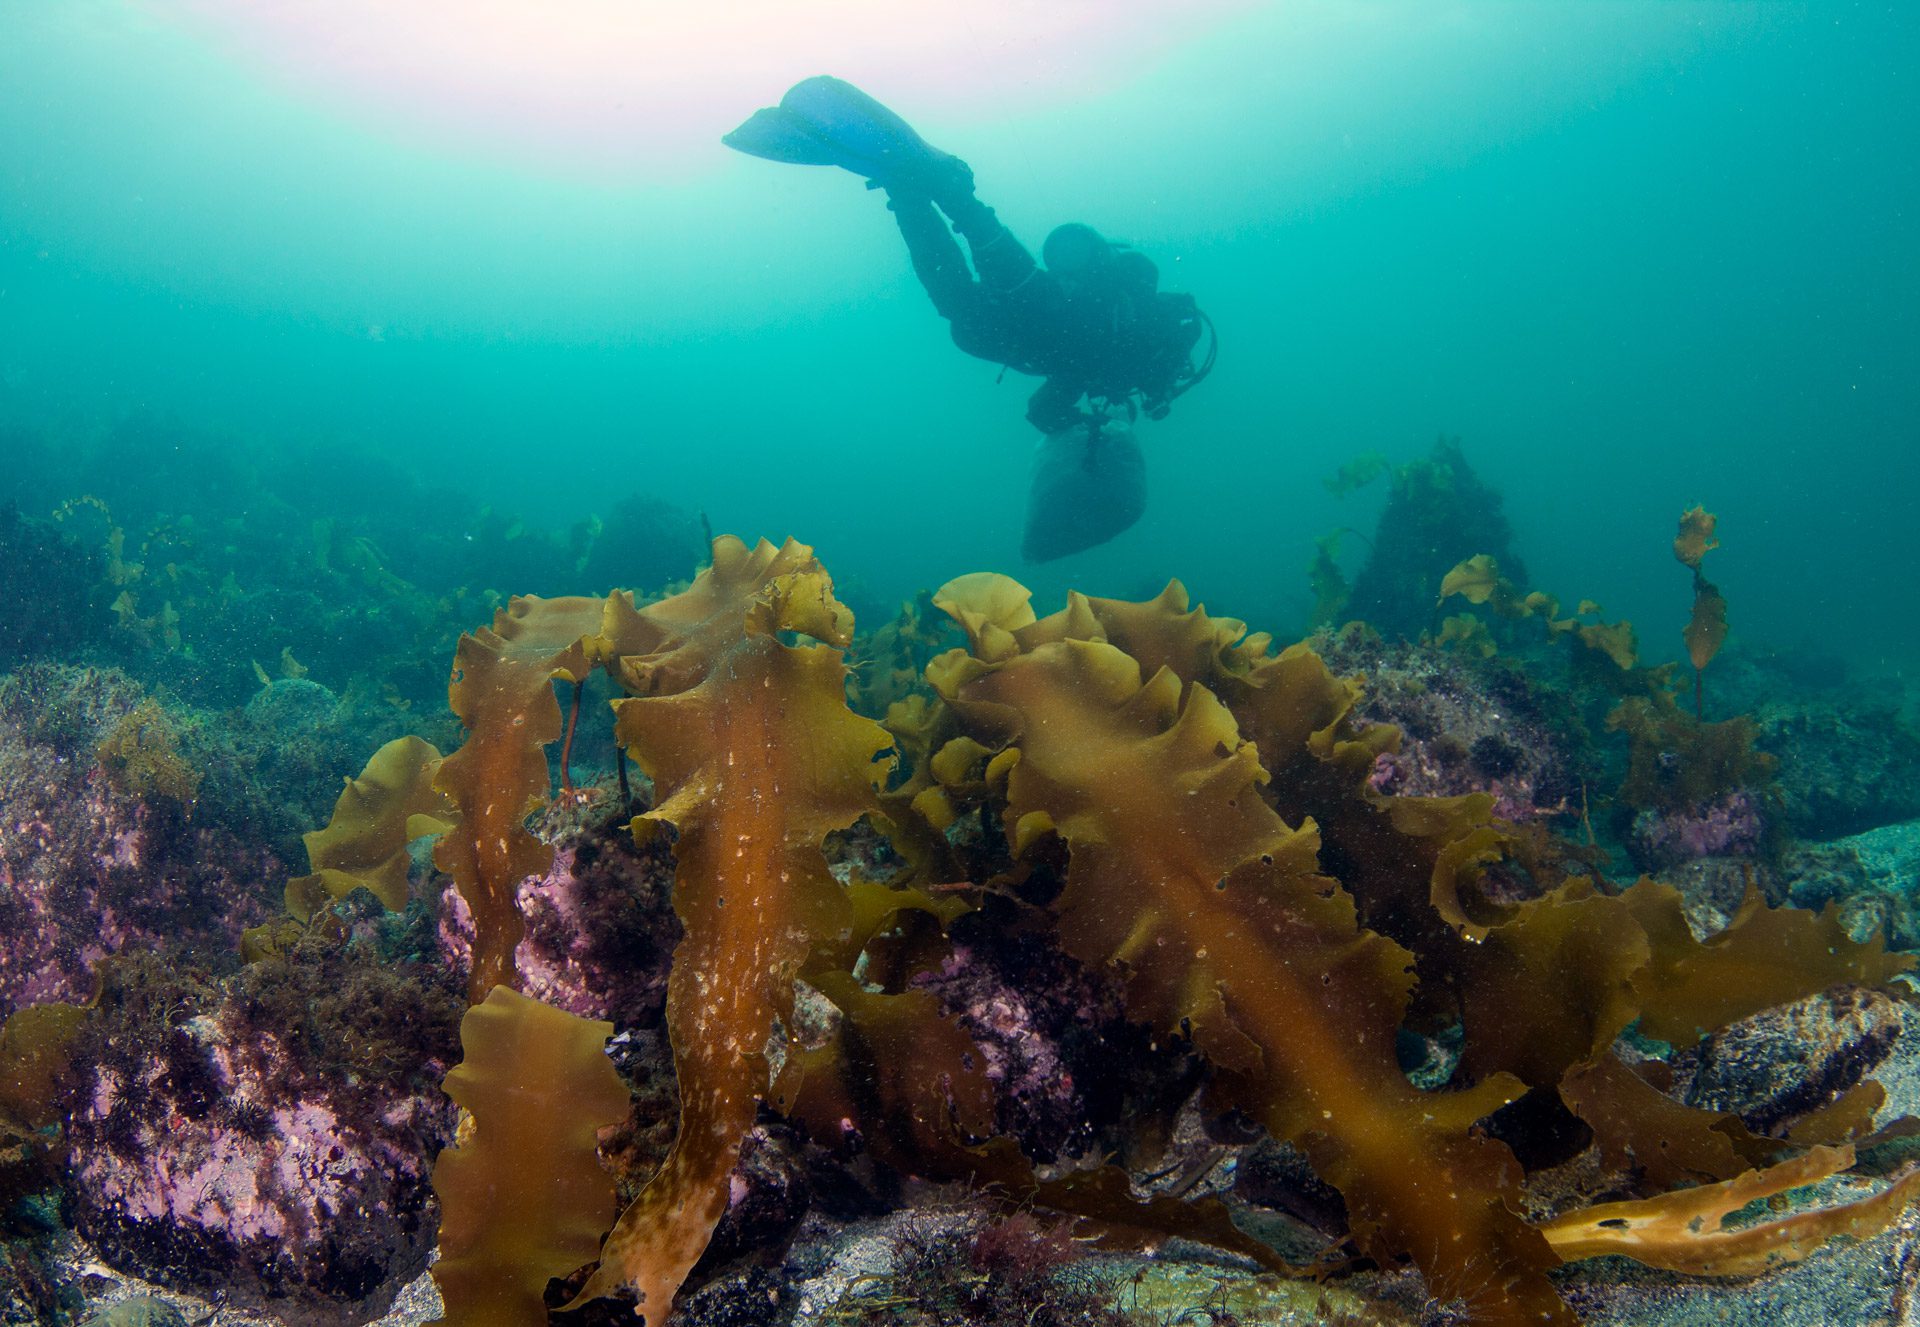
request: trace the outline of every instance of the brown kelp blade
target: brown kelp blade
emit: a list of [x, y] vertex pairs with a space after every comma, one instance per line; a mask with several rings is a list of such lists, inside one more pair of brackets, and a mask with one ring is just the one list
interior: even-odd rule
[[445, 1091], [470, 1114], [457, 1145], [441, 1152], [432, 1177], [442, 1208], [439, 1260], [433, 1270], [451, 1327], [544, 1327], [548, 1319], [543, 1295], [550, 1279], [566, 1276], [594, 1259], [616, 1203], [613, 1179], [597, 1162], [597, 1131], [624, 1118], [630, 1095], [604, 1052], [613, 1025], [577, 1017], [497, 986], [462, 1019], [463, 1061], [446, 1077]]
[[1137, 1014], [1160, 1028], [1185, 1029], [1220, 1069], [1229, 1098], [1309, 1155], [1318, 1171], [1345, 1195], [1359, 1246], [1383, 1263], [1409, 1255], [1425, 1273], [1436, 1296], [1465, 1304], [1478, 1323], [1571, 1323], [1571, 1316], [1544, 1275], [1555, 1260], [1542, 1238], [1513, 1214], [1521, 1170], [1505, 1147], [1475, 1132], [1474, 1122], [1521, 1094], [1518, 1080], [1499, 1075], [1464, 1093], [1428, 1094], [1414, 1090], [1398, 1066], [1394, 1044], [1411, 986], [1407, 951], [1357, 925], [1352, 900], [1316, 871], [1317, 835], [1311, 825], [1290, 829], [1259, 795], [1267, 774], [1226, 708], [1202, 685], [1185, 686], [1165, 667], [1144, 682], [1134, 659], [1106, 642], [1058, 639], [992, 663], [955, 652], [936, 661], [929, 675], [975, 739], [1021, 752], [1009, 775], [1008, 836], [1018, 845], [1042, 825], [1058, 832], [1071, 849], [1067, 884], [1056, 905], [1063, 945], [1084, 962], [1118, 966]]
[[1805, 1154], [1725, 1182], [1669, 1193], [1651, 1199], [1603, 1204], [1571, 1212], [1540, 1227], [1556, 1254], [1566, 1261], [1616, 1254], [1669, 1271], [1698, 1276], [1731, 1277], [1754, 1275], [1802, 1259], [1836, 1236], [1866, 1238], [1887, 1227], [1920, 1195], [1920, 1170], [1913, 1171], [1875, 1194], [1853, 1201], [1735, 1228], [1728, 1220], [1748, 1204], [1839, 1174], [1853, 1165], [1853, 1147], [1815, 1147]]

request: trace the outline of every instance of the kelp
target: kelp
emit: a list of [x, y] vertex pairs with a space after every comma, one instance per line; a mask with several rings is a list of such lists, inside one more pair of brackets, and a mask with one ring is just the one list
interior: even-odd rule
[[626, 1116], [629, 1094], [604, 1052], [612, 1024], [576, 1017], [496, 985], [462, 1020], [463, 1061], [446, 1076], [443, 1089], [468, 1113], [456, 1146], [441, 1151], [431, 1180], [441, 1203], [440, 1257], [432, 1269], [451, 1327], [541, 1327], [548, 1319], [543, 1295], [551, 1279], [566, 1276], [594, 1259], [616, 1204], [613, 1178], [597, 1161], [597, 1132]]
[[1412, 985], [1408, 952], [1358, 926], [1352, 899], [1316, 870], [1318, 837], [1311, 823], [1289, 828], [1258, 795], [1267, 774], [1224, 705], [1202, 685], [1187, 687], [1165, 666], [1143, 682], [1139, 663], [1109, 643], [1062, 639], [996, 662], [957, 653], [935, 661], [931, 680], [971, 729], [1021, 753], [1009, 779], [1007, 818], [1015, 845], [1058, 831], [1072, 851], [1066, 888], [1055, 906], [1063, 945], [1084, 962], [1123, 969], [1131, 1009], [1155, 1027], [1186, 1032], [1225, 1076], [1228, 1096], [1280, 1138], [1297, 1144], [1346, 1199], [1356, 1243], [1379, 1261], [1412, 1256], [1439, 1297], [1465, 1302], [1485, 1322], [1572, 1321], [1544, 1275], [1555, 1262], [1543, 1239], [1513, 1213], [1520, 1167], [1504, 1146], [1473, 1131], [1474, 1123], [1521, 1095], [1518, 1080], [1496, 1075], [1462, 1093], [1422, 1094], [1407, 1081], [1395, 1057], [1395, 1038]]
[[525, 929], [514, 897], [520, 879], [546, 871], [553, 851], [526, 828], [526, 818], [548, 800], [550, 783], [545, 747], [561, 735], [561, 713], [551, 685], [556, 678], [582, 681], [591, 669], [585, 638], [597, 634], [603, 617], [598, 601], [578, 598], [549, 600], [521, 597], [496, 614], [494, 626], [461, 636], [448, 693], [451, 707], [468, 731], [466, 742], [441, 761], [432, 786], [453, 806], [458, 818], [435, 848], [435, 865], [452, 876], [474, 919], [475, 935], [468, 999], [477, 1003], [496, 985], [518, 986], [514, 953]]
[[1838, 1235], [1863, 1239], [1883, 1229], [1920, 1196], [1920, 1171], [1914, 1171], [1876, 1193], [1857, 1200], [1736, 1228], [1729, 1220], [1748, 1205], [1842, 1173], [1854, 1164], [1852, 1147], [1814, 1147], [1805, 1154], [1722, 1183], [1698, 1186], [1651, 1199], [1600, 1204], [1549, 1221], [1541, 1229], [1554, 1250], [1566, 1261], [1616, 1254], [1680, 1274], [1717, 1277], [1752, 1276], [1804, 1258]]
[[938, 999], [925, 991], [872, 992], [843, 971], [817, 973], [818, 987], [845, 1015], [833, 1039], [825, 1046], [791, 1053], [774, 1097], [782, 1112], [807, 1124], [816, 1138], [831, 1144], [845, 1139], [847, 1122], [860, 1121], [859, 1148], [900, 1171], [970, 1186], [993, 1195], [1011, 1211], [1041, 1206], [1069, 1216], [1073, 1238], [1103, 1248], [1148, 1250], [1169, 1237], [1185, 1238], [1235, 1252], [1276, 1273], [1310, 1275], [1235, 1226], [1225, 1205], [1215, 1198], [1193, 1200], [1135, 1195], [1125, 1171], [1112, 1164], [1043, 1182], [1012, 1139], [991, 1136], [994, 1093], [971, 1037], [939, 1007]]
[[1744, 715], [1709, 723], [1683, 711], [1666, 689], [1655, 689], [1651, 694], [1624, 698], [1607, 716], [1607, 729], [1625, 733], [1629, 740], [1628, 766], [1617, 795], [1626, 808], [1684, 812], [1694, 810], [1738, 790], [1759, 787], [1772, 779], [1776, 758], [1755, 748], [1758, 730], [1752, 719]]
[[[729, 1176], [770, 1082], [765, 1047], [777, 1020], [791, 1027], [794, 979], [816, 939], [835, 940], [852, 926], [847, 900], [819, 848], [824, 837], [875, 808], [875, 785], [887, 768], [875, 761], [892, 743], [883, 728], [846, 707], [843, 656], [852, 622], [809, 549], [792, 543], [777, 552], [764, 544], [750, 556], [736, 541], [715, 543], [714, 563], [687, 592], [636, 614], [630, 639], [648, 642], [646, 654], [619, 656], [619, 676], [640, 695], [615, 703], [618, 739], [654, 781], [657, 803], [635, 826], [671, 824], [677, 832], [674, 905], [685, 929], [669, 977], [667, 1015], [682, 1103], [680, 1128], [669, 1157], [615, 1226], [580, 1302], [629, 1287], [650, 1324], [660, 1323], [726, 1207]], [[799, 632], [830, 643], [795, 647], [780, 643], [780, 632]]]
[[[1312, 1024], [1306, 1010], [1290, 1011], [1279, 1053], [1227, 1017], [1236, 984], [1274, 998], [1274, 972], [1310, 971], [1316, 932], [1309, 926], [1226, 981], [1210, 954], [1247, 955], [1247, 925], [1221, 947], [1198, 942], [1208, 910], [1187, 900], [1149, 905], [1156, 845], [1216, 840], [1194, 786], [1146, 758], [1149, 736], [1163, 745], [1222, 698], [1231, 717], [1188, 745], [1224, 766], [1256, 746], [1259, 759], [1238, 778], [1234, 807], [1266, 804], [1319, 840], [1313, 860], [1344, 887], [1256, 891], [1256, 897], [1347, 902], [1345, 919], [1318, 916], [1319, 935], [1347, 935], [1361, 948], [1401, 941], [1397, 964], [1344, 969], [1391, 1011], [1369, 1017], [1339, 1000], [1321, 1007], [1360, 1045], [1382, 1042], [1410, 1010], [1412, 959], [1430, 1015], [1452, 1001], [1468, 1024], [1463, 1093], [1413, 1097], [1426, 1125], [1452, 1146], [1488, 1150], [1467, 1110], [1449, 1122], [1440, 1106], [1451, 1099], [1493, 1109], [1529, 1083], [1562, 1089], [1615, 1159], [1634, 1162], [1652, 1185], [1735, 1175], [1797, 1146], [1837, 1140], [1863, 1129], [1869, 1095], [1833, 1102], [1793, 1140], [1759, 1139], [1733, 1118], [1682, 1106], [1614, 1061], [1606, 1049], [1631, 1020], [1682, 1045], [1713, 1026], [1841, 981], [1882, 984], [1908, 963], [1843, 939], [1832, 917], [1766, 909], [1752, 896], [1728, 930], [1707, 946], [1694, 942], [1675, 891], [1648, 881], [1615, 898], [1578, 879], [1532, 902], [1492, 906], [1474, 887], [1480, 869], [1526, 848], [1524, 839], [1492, 820], [1487, 798], [1411, 799], [1373, 794], [1366, 778], [1398, 733], [1352, 719], [1359, 690], [1299, 647], [1268, 657], [1264, 637], [1241, 641], [1242, 624], [1191, 609], [1178, 585], [1143, 605], [1072, 597], [1063, 613], [1036, 620], [1021, 586], [982, 576], [949, 585], [937, 599], [971, 635], [974, 655], [937, 661], [929, 676], [976, 738], [1012, 757], [1005, 814], [1016, 849], [1059, 831], [1072, 849], [1068, 888], [1057, 905], [1063, 943], [1089, 961], [1116, 960], [1128, 973], [1134, 1011], [1188, 1030], [1235, 1090], [1229, 1099], [1289, 1138], [1286, 1092], [1299, 1084], [1246, 1083], [1249, 1064], [1269, 1072]], [[1381, 1121], [1342, 1099], [1335, 1136], [1302, 1144], [1322, 1176], [1346, 1192], [1360, 1245], [1377, 1257], [1410, 1253], [1442, 1294], [1467, 1300], [1476, 1321], [1530, 1320], [1563, 1312], [1539, 1275], [1553, 1260], [1500, 1215], [1439, 1248], [1414, 1227], [1368, 1226], [1370, 1177], [1336, 1154]], [[1102, 870], [1107, 835], [1130, 833], [1118, 879], [1075, 897], [1074, 880]], [[1517, 1203], [1517, 1164], [1480, 1171], [1490, 1211]], [[1191, 875], [1219, 879], [1190, 896], [1217, 905], [1239, 876], [1212, 860]], [[1167, 671], [1147, 677], [1094, 647], [1123, 642]], [[1074, 706], [1098, 708], [1139, 750], [1121, 750]], [[1009, 678], [1044, 665], [1058, 680], [1039, 694]], [[1388, 1187], [1381, 1207], [1402, 1214], [1426, 1196]], [[1418, 1156], [1423, 1135], [1395, 1119], [1387, 1128]], [[1167, 823], [1155, 822], [1153, 804], [1124, 792], [1136, 783], [1157, 793]], [[1396, 1072], [1373, 1106], [1410, 1090]], [[1315, 1054], [1314, 1065], [1339, 1079], [1340, 1059]], [[1102, 921], [1091, 946], [1077, 920]]]
[[[1623, 672], [1632, 671], [1637, 665], [1637, 640], [1629, 622], [1581, 621], [1582, 617], [1599, 619], [1602, 609], [1591, 600], [1581, 599], [1574, 614], [1561, 618], [1559, 600], [1541, 591], [1526, 592], [1505, 577], [1492, 555], [1480, 554], [1458, 563], [1442, 578], [1437, 603], [1457, 595], [1508, 620], [1539, 620], [1550, 639], [1568, 636], [1611, 661]], [[1467, 634], [1464, 628], [1454, 628], [1454, 636], [1459, 639]]]
[[1859, 944], [1849, 939], [1833, 904], [1821, 913], [1767, 906], [1752, 884], [1728, 925], [1704, 942], [1693, 939], [1679, 890], [1646, 878], [1619, 894], [1601, 894], [1591, 880], [1577, 878], [1515, 908], [1511, 918], [1478, 941], [1450, 945], [1435, 966], [1458, 988], [1466, 1039], [1462, 1061], [1470, 1074], [1505, 1070], [1536, 1086], [1552, 1086], [1573, 1066], [1597, 1058], [1633, 1022], [1643, 1035], [1685, 1048], [1715, 1028], [1842, 984], [1883, 987], [1914, 966], [1912, 956], [1887, 952], [1880, 936]]
[[68, 1047], [86, 1018], [87, 1009], [68, 1003], [47, 1003], [23, 1007], [10, 1014], [0, 1028], [0, 1118], [36, 1129], [56, 1123], [60, 1119], [57, 1086], [68, 1065]]
[[1695, 673], [1695, 717], [1704, 718], [1703, 676], [1706, 668], [1723, 644], [1728, 633], [1725, 599], [1715, 585], [1705, 579], [1701, 565], [1706, 553], [1718, 548], [1717, 518], [1702, 507], [1696, 506], [1683, 513], [1674, 543], [1675, 558], [1691, 570], [1694, 584], [1694, 598], [1689, 620], [1683, 631], [1683, 641]]
[[[763, 1103], [790, 1113], [828, 1147], [858, 1139], [878, 1162], [933, 1179], [960, 1179], [1074, 1216], [1082, 1233], [1136, 1244], [1180, 1232], [1294, 1271], [1235, 1228], [1218, 1205], [1137, 1200], [1112, 1166], [1044, 1184], [1011, 1139], [992, 1136], [996, 1100], [971, 1037], [913, 978], [949, 953], [944, 930], [1002, 879], [950, 874], [963, 858], [947, 835], [963, 815], [999, 822], [1013, 871], [1065, 869], [1060, 891], [1023, 896], [1020, 915], [1076, 959], [1122, 979], [1129, 1016], [1190, 1044], [1210, 1062], [1210, 1101], [1239, 1109], [1300, 1149], [1345, 1199], [1356, 1248], [1379, 1262], [1414, 1261], [1437, 1296], [1483, 1324], [1572, 1322], [1545, 1273], [1583, 1250], [1744, 1267], [1704, 1230], [1659, 1224], [1694, 1199], [1672, 1194], [1627, 1221], [1644, 1239], [1602, 1249], [1612, 1226], [1575, 1212], [1540, 1230], [1520, 1219], [1522, 1162], [1491, 1132], [1523, 1094], [1585, 1119], [1603, 1153], [1648, 1185], [1751, 1180], [1870, 1128], [1878, 1088], [1866, 1083], [1765, 1138], [1729, 1116], [1676, 1103], [1653, 1065], [1636, 1072], [1612, 1048], [1626, 1026], [1678, 1045], [1754, 1010], [1839, 982], [1885, 983], [1906, 961], [1846, 940], [1834, 917], [1746, 906], [1713, 942], [1695, 942], [1674, 891], [1647, 881], [1617, 895], [1596, 879], [1552, 883], [1552, 846], [1497, 820], [1486, 795], [1425, 799], [1381, 795], [1370, 778], [1400, 734], [1356, 717], [1361, 688], [1300, 645], [1273, 654], [1270, 638], [1192, 605], [1178, 581], [1144, 603], [1071, 595], [1061, 612], [1038, 618], [1024, 586], [990, 574], [952, 581], [934, 600], [969, 638], [926, 668], [935, 694], [889, 695], [886, 729], [848, 709], [845, 647], [853, 624], [809, 548], [721, 540], [695, 583], [665, 600], [515, 600], [490, 629], [463, 638], [453, 700], [472, 735], [433, 780], [462, 813], [447, 842], [474, 846], [462, 884], [505, 906], [476, 914], [497, 974], [510, 978], [513, 886], [546, 861], [524, 818], [548, 792], [544, 750], [560, 726], [551, 684], [603, 667], [631, 695], [615, 703], [616, 737], [653, 781], [657, 800], [634, 833], [675, 835], [675, 906], [686, 930], [669, 978], [668, 1025], [682, 1097], [681, 1129], [670, 1157], [616, 1224], [577, 1303], [627, 1287], [651, 1326], [664, 1316], [724, 1210], [741, 1140]], [[833, 880], [820, 845], [863, 815], [887, 832], [912, 869], [907, 887]], [[1398, 1033], [1459, 1018], [1466, 1032], [1460, 1072], [1448, 1091], [1418, 1091], [1398, 1067]], [[823, 994], [842, 1015], [824, 1045], [789, 1045], [772, 1083], [768, 1038], [792, 1021], [796, 978]], [[1771, 1247], [1800, 1247], [1885, 1224], [1909, 1190], [1823, 1224], [1796, 1224]], [[1541, 895], [1522, 901], [1485, 889], [1485, 874], [1504, 865], [1536, 880]], [[915, 618], [887, 650], [921, 649], [936, 633]], [[1560, 621], [1545, 596], [1518, 596], [1527, 613]], [[884, 787], [896, 745], [905, 777]]]
[[1337, 561], [1338, 544], [1347, 530], [1337, 530], [1315, 539], [1315, 551], [1309, 567], [1309, 588], [1314, 598], [1308, 620], [1311, 627], [1333, 626], [1341, 622], [1352, 596], [1352, 587]]
[[327, 826], [304, 835], [312, 873], [290, 880], [285, 892], [289, 916], [306, 923], [326, 900], [340, 901], [356, 889], [365, 888], [391, 912], [404, 908], [408, 896], [409, 844], [417, 838], [445, 833], [452, 825], [453, 810], [446, 796], [433, 786], [442, 758], [439, 751], [419, 737], [406, 736], [385, 744], [371, 757], [358, 777], [347, 780]]

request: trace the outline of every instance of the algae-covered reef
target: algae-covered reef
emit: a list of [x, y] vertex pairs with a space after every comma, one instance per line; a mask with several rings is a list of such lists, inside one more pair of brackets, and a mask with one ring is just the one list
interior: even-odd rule
[[[445, 1322], [789, 1320], [793, 1286], [744, 1267], [833, 1222], [883, 1221], [937, 1192], [969, 1195], [944, 1253], [897, 1240], [891, 1270], [846, 1284], [843, 1320], [884, 1322], [888, 1303], [939, 1305], [940, 1322], [1129, 1321], [1124, 1294], [1048, 1287], [1087, 1248], [1117, 1259], [1183, 1240], [1274, 1278], [1339, 1277], [1338, 1312], [1361, 1314], [1384, 1280], [1413, 1278], [1453, 1322], [1572, 1323], [1570, 1265], [1617, 1254], [1674, 1277], [1754, 1277], [1888, 1227], [1920, 1193], [1909, 1137], [1871, 1073], [1899, 1039], [1911, 960], [1840, 913], [1769, 906], [1761, 841], [1714, 841], [1739, 890], [1713, 913], [1666, 858], [1640, 879], [1614, 879], [1578, 783], [1603, 780], [1625, 843], [1644, 814], [1675, 823], [1732, 794], [1770, 795], [1752, 739], [1685, 712], [1669, 672], [1638, 667], [1627, 632], [1504, 583], [1491, 557], [1453, 583], [1544, 624], [1539, 647], [1575, 650], [1577, 694], [1528, 693], [1516, 656], [1425, 646], [1430, 678], [1500, 690], [1552, 750], [1514, 752], [1491, 730], [1451, 753], [1448, 710], [1409, 679], [1374, 687], [1341, 661], [1413, 649], [1349, 631], [1286, 647], [1193, 604], [1181, 584], [1139, 603], [1075, 595], [1046, 617], [1007, 576], [962, 576], [864, 638], [809, 547], [720, 539], [690, 586], [662, 597], [515, 598], [457, 644], [449, 697], [462, 734], [447, 755], [418, 736], [380, 746], [306, 843], [311, 870], [286, 882], [282, 917], [249, 930], [245, 972], [199, 980], [114, 963], [97, 999], [40, 1035], [34, 1095], [106, 1105], [68, 1128], [89, 1157], [133, 1157], [176, 1115], [229, 1151], [218, 1175], [233, 1185], [274, 1130], [274, 1085], [308, 1138], [331, 1116], [350, 1140], [339, 1203], [420, 1213], [432, 1154]], [[185, 1220], [166, 1185], [117, 1210], [101, 1163], [93, 1222], [128, 1242]], [[251, 1233], [323, 1248], [326, 1222], [288, 1189], [254, 1190]], [[344, 1298], [311, 1263], [287, 1255], [253, 1289], [315, 1306]], [[352, 1292], [388, 1292], [423, 1263], [418, 1225], [389, 1261], [364, 1260]], [[260, 1040], [295, 992], [348, 987], [291, 1031]], [[612, 727], [618, 770], [577, 779], [583, 734]], [[113, 1048], [136, 1027], [168, 1057], [135, 1078]], [[1689, 781], [1641, 778], [1647, 743], [1675, 746]], [[231, 1256], [230, 1225], [191, 1205], [207, 1260]], [[424, 909], [438, 912], [433, 953], [402, 949]], [[1755, 1214], [1749, 1204], [1819, 1184], [1820, 1198]], [[456, 1060], [449, 1007], [464, 988], [467, 1006]], [[367, 1023], [369, 1006], [410, 1009], [396, 1024]], [[1727, 741], [1750, 762], [1708, 760]]]
[[[1376, 792], [1369, 780], [1399, 734], [1352, 720], [1361, 689], [1301, 646], [1274, 654], [1267, 639], [1190, 606], [1178, 585], [1145, 604], [1081, 598], [1044, 620], [1005, 577], [963, 577], [935, 598], [968, 639], [927, 666], [928, 692], [892, 702], [890, 732], [846, 707], [844, 654], [853, 625], [808, 549], [721, 541], [692, 589], [656, 603], [519, 600], [461, 646], [453, 695], [471, 736], [433, 780], [460, 808], [439, 852], [476, 918], [473, 999], [514, 983], [514, 881], [547, 865], [520, 820], [547, 791], [540, 749], [561, 735], [550, 681], [605, 668], [629, 696], [614, 702], [618, 737], [656, 789], [633, 833], [674, 833], [674, 906], [683, 927], [664, 1008], [682, 1107], [677, 1141], [611, 1231], [574, 1303], [623, 1294], [659, 1323], [727, 1210], [730, 1178], [760, 1110], [779, 1109], [830, 1149], [857, 1134], [876, 1160], [904, 1175], [991, 1183], [1007, 1200], [1053, 1209], [1107, 1241], [1178, 1232], [1285, 1265], [1232, 1227], [1217, 1203], [1137, 1196], [1122, 1171], [1086, 1163], [1063, 1177], [1042, 1174], [994, 1124], [996, 1091], [977, 1045], [925, 987], [984, 928], [1016, 928], [1117, 986], [1125, 1018], [1200, 1058], [1211, 1110], [1236, 1110], [1300, 1153], [1343, 1202], [1345, 1231], [1321, 1255], [1415, 1265], [1436, 1297], [1478, 1323], [1573, 1321], [1547, 1273], [1567, 1259], [1613, 1251], [1677, 1270], [1750, 1272], [1892, 1219], [1917, 1182], [1729, 1236], [1695, 1217], [1848, 1165], [1879, 1100], [1871, 1083], [1810, 1105], [1791, 1136], [1766, 1136], [1668, 1097], [1613, 1048], [1627, 1026], [1680, 1046], [1757, 1011], [1844, 983], [1884, 986], [1909, 963], [1842, 934], [1833, 917], [1768, 909], [1754, 896], [1711, 942], [1695, 940], [1675, 890], [1648, 879], [1621, 891], [1495, 815], [1487, 794], [1410, 799]], [[507, 1285], [572, 1274], [580, 1246], [474, 1259], [490, 1223], [458, 1189], [441, 1186], [457, 1246], [444, 1248], [449, 1320], [536, 1321], [494, 1316]], [[1592, 1140], [1646, 1197], [1530, 1220], [1526, 1179], [1570, 1133]], [[594, 1090], [550, 1069], [473, 1114], [474, 1142], [455, 1151], [469, 1188], [492, 1130], [527, 1130], [527, 1111], [548, 1111], [556, 1140]], [[1465, 1037], [1450, 1082], [1419, 1089], [1400, 1064], [1403, 1031], [1452, 1025]], [[822, 849], [859, 822], [900, 854], [882, 881], [851, 864], [838, 878]], [[834, 1007], [840, 1031], [813, 1046], [798, 1040], [794, 993], [803, 986]], [[989, 840], [972, 875], [956, 878], [960, 825]], [[480, 1079], [521, 1073], [494, 1040]], [[1531, 891], [1489, 887], [1509, 863], [1527, 870]], [[493, 1009], [493, 1022], [534, 1015], [522, 1000]]]

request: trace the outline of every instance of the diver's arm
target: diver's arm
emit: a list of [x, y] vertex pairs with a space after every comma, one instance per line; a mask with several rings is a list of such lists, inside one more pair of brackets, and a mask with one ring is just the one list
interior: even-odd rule
[[1025, 418], [1037, 428], [1049, 435], [1084, 422], [1088, 415], [1077, 407], [1084, 390], [1077, 382], [1071, 382], [1059, 375], [1048, 379], [1030, 397]]

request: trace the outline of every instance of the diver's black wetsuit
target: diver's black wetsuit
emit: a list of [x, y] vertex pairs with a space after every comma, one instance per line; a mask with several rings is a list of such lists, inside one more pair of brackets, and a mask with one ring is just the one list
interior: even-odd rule
[[[895, 190], [889, 198], [918, 277], [941, 316], [950, 321], [954, 343], [971, 355], [1047, 379], [1029, 400], [1027, 419], [1049, 435], [1087, 419], [1078, 404], [1085, 397], [1117, 404], [1137, 396], [1150, 417], [1159, 418], [1191, 369], [1190, 356], [1201, 335], [1201, 320], [1191, 296], [1158, 292], [1148, 283], [1129, 290], [1112, 283], [1072, 294], [1036, 261], [990, 209], [969, 194], [940, 200], [953, 222], [951, 231], [929, 197]], [[957, 229], [974, 258], [972, 272], [953, 235]]]

